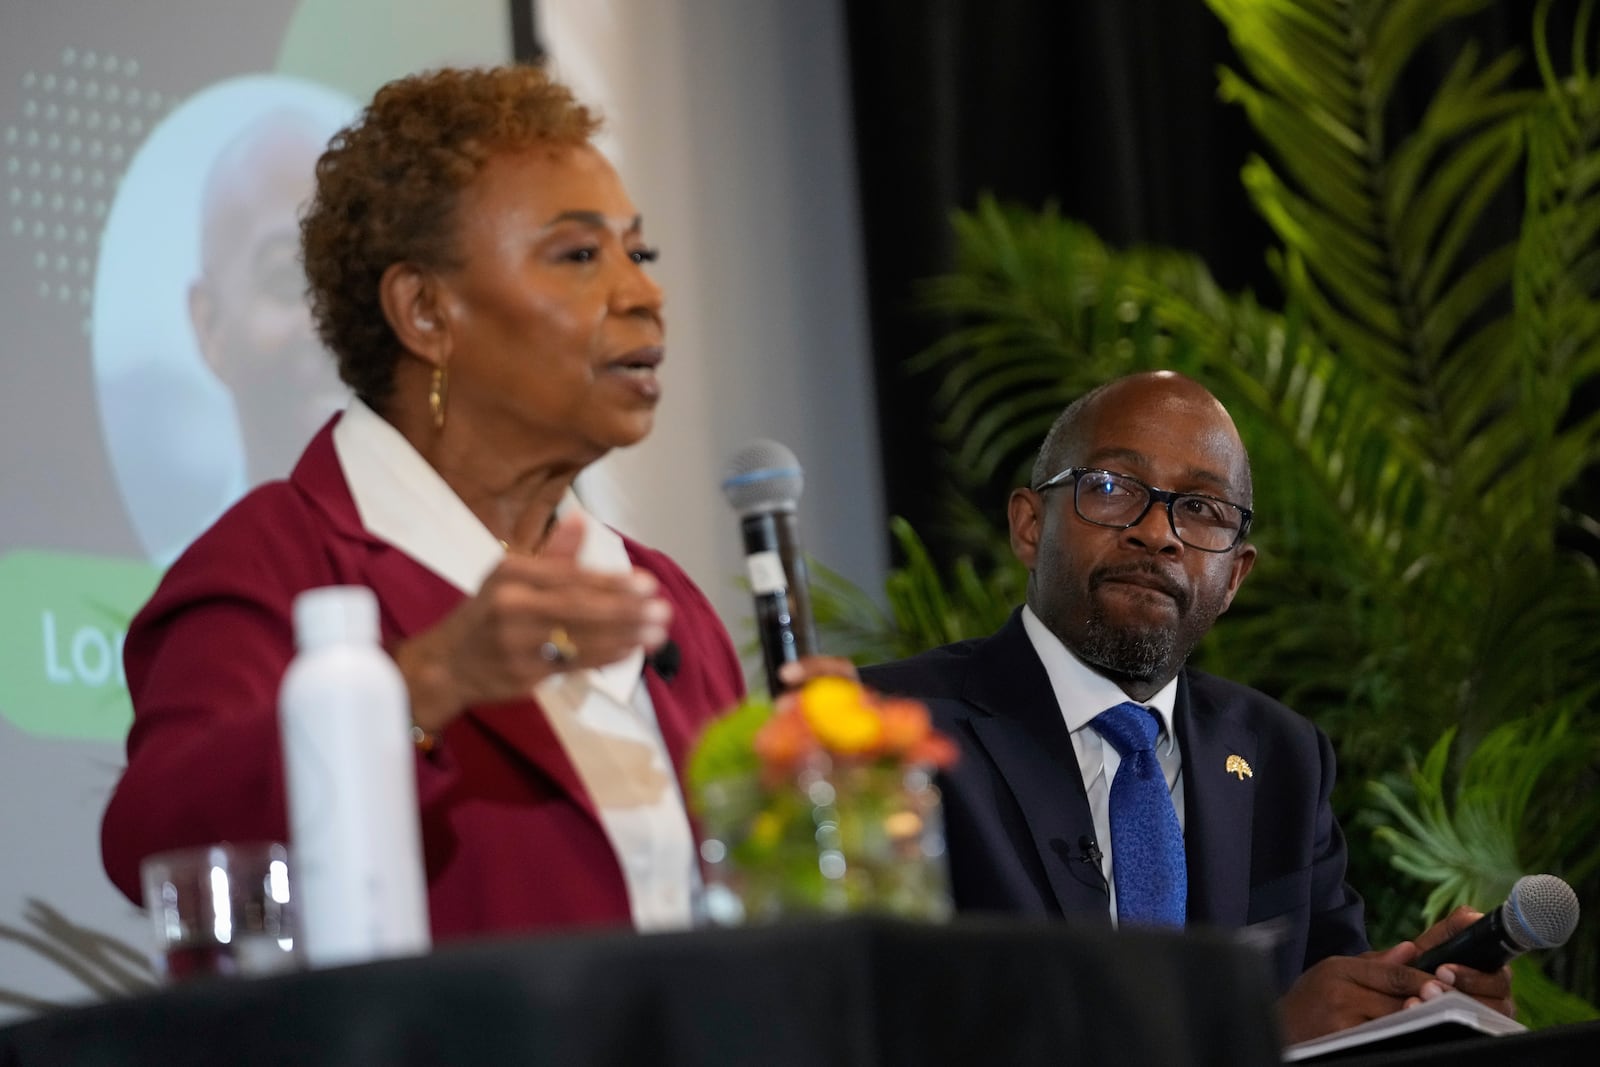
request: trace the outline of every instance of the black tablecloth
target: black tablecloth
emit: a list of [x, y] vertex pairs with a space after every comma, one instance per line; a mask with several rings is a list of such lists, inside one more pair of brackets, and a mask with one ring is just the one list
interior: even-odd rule
[[0, 1066], [157, 1064], [434, 1065], [748, 1064], [779, 1065], [1093, 1064], [1097, 1067], [1276, 1064], [1278, 1060], [1267, 971], [1251, 951], [1218, 937], [1123, 933], [1012, 921], [964, 919], [945, 926], [921, 926], [876, 918], [639, 937], [621, 933], [575, 935], [447, 947], [425, 957], [250, 981], [217, 981], [47, 1015], [0, 1030]]

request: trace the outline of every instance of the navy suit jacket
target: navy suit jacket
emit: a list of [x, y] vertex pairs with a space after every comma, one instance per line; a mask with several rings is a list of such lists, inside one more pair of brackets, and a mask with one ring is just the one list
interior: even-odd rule
[[[1361, 898], [1345, 883], [1346, 847], [1329, 802], [1335, 763], [1329, 739], [1309, 721], [1255, 690], [1186, 668], [1179, 675], [1174, 721], [1182, 758], [1190, 924], [1227, 929], [1248, 928], [1271, 946], [1273, 970], [1280, 990], [1323, 957], [1366, 951]], [[1110, 925], [1108, 896], [1092, 846], [1095, 830], [1074, 748], [1046, 672], [1023, 628], [1019, 611], [996, 633], [861, 671], [869, 687], [926, 701], [936, 725], [960, 745], [961, 759], [941, 780], [954, 897], [958, 910], [1083, 919]]]

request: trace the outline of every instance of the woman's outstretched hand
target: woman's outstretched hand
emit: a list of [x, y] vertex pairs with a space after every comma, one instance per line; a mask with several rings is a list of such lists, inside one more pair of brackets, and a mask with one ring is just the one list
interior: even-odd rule
[[636, 569], [629, 573], [597, 572], [580, 567], [577, 556], [583, 539], [584, 519], [570, 514], [555, 524], [537, 555], [510, 554], [487, 576], [480, 589], [432, 629], [394, 648], [393, 655], [408, 683], [415, 725], [435, 734], [469, 706], [525, 698], [536, 683], [557, 672], [608, 665], [641, 646], [651, 652], [665, 643], [672, 612], [652, 574]]

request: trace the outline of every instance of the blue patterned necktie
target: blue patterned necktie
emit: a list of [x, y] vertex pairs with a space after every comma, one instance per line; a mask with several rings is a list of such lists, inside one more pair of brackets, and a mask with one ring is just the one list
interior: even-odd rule
[[1121, 762], [1109, 791], [1112, 856], [1119, 924], [1181, 926], [1185, 923], [1187, 883], [1183, 837], [1162, 768], [1153, 748], [1160, 724], [1149, 708], [1126, 701], [1096, 716], [1089, 724], [1118, 752]]

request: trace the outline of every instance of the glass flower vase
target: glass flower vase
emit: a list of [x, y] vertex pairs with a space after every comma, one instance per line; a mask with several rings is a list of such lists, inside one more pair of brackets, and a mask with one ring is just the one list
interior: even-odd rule
[[951, 912], [940, 797], [930, 771], [924, 767], [819, 760], [789, 779], [772, 785], [753, 775], [709, 783], [703, 791], [700, 815], [708, 920], [717, 924], [760, 923], [795, 915], [833, 915], [871, 912], [927, 921], [944, 920]]

